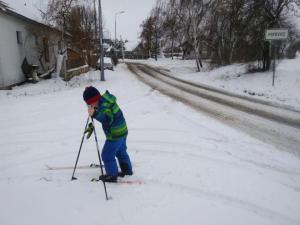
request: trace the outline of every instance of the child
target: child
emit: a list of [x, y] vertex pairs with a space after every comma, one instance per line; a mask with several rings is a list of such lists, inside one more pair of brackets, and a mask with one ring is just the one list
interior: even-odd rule
[[[88, 112], [91, 117], [101, 122], [103, 130], [106, 136], [106, 140], [102, 150], [101, 156], [105, 166], [106, 174], [99, 177], [99, 179], [105, 182], [117, 182], [117, 176], [133, 175], [131, 162], [127, 151], [126, 140], [128, 132], [126, 123], [125, 119], [121, 110], [116, 102], [116, 97], [107, 91], [101, 96], [98, 90], [94, 87], [91, 86], [86, 88], [83, 94], [83, 97], [88, 106]], [[118, 168], [116, 158], [118, 159], [119, 165], [121, 169], [121, 172], [118, 172]]]

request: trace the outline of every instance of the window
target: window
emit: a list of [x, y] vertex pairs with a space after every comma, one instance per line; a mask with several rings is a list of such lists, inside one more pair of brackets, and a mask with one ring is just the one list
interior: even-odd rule
[[22, 33], [21, 31], [16, 31], [17, 37], [17, 43], [19, 44], [23, 44]]
[[34, 42], [37, 47], [39, 43], [38, 39], [38, 36], [35, 34], [33, 34]]
[[62, 45], [61, 41], [58, 41], [58, 50], [61, 50], [62, 49]]
[[44, 56], [45, 62], [49, 62], [49, 43], [48, 38], [43, 38], [43, 44], [44, 52]]

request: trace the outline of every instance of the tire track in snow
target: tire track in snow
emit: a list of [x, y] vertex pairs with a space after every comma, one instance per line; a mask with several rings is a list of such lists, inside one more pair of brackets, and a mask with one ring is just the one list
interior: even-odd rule
[[[299, 148], [300, 144], [300, 134], [299, 129], [288, 125], [300, 124], [300, 113], [296, 112], [288, 111], [284, 109], [275, 109], [276, 107], [261, 104], [240, 99], [235, 102], [236, 97], [224, 96], [220, 93], [215, 93], [212, 95], [218, 95], [218, 97], [211, 97], [209, 93], [214, 93], [211, 91], [201, 90], [193, 85], [168, 77], [164, 77], [165, 75], [153, 70], [142, 68], [140, 65], [128, 64], [128, 67], [134, 75], [136, 75], [138, 79], [147, 84], [154, 89], [159, 91], [164, 94], [180, 101], [211, 117], [218, 119], [220, 121], [249, 134], [254, 137], [264, 142], [270, 143], [283, 150], [291, 152], [299, 156], [300, 154]], [[225, 97], [231, 103], [220, 102]], [[275, 114], [268, 114], [271, 110], [274, 110]], [[287, 116], [283, 118], [282, 115], [292, 115], [292, 117]], [[261, 111], [261, 114], [257, 115], [256, 111]], [[265, 113], [267, 113], [267, 118], [263, 118]], [[231, 105], [239, 104], [236, 108]], [[255, 109], [259, 104], [260, 110]], [[274, 122], [278, 120], [283, 123]], [[204, 92], [204, 94], [199, 94], [199, 92]], [[242, 101], [243, 105], [239, 105]], [[268, 111], [263, 110], [268, 108]]]
[[[16, 162], [9, 164], [11, 165], [5, 166], [0, 166], [0, 173], [6, 171], [4, 170], [15, 169], [17, 167], [23, 166], [29, 164], [37, 162], [41, 162], [41, 160], [51, 159], [55, 158], [59, 156], [65, 155], [74, 154], [74, 158], [77, 153], [75, 152], [77, 151], [70, 151], [66, 152], [62, 152], [46, 155], [47, 156], [37, 157], [32, 159], [26, 160], [22, 160], [22, 162]], [[90, 152], [85, 153], [86, 154]]]

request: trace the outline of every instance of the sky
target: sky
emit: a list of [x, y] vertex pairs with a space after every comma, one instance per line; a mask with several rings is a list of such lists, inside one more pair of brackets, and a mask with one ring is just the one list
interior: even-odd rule
[[[115, 33], [115, 13], [122, 11], [125, 12], [116, 16], [117, 20], [117, 36], [119, 39], [121, 35], [123, 40], [128, 40], [127, 49], [131, 49], [135, 47], [139, 41], [140, 25], [144, 19], [148, 16], [152, 8], [155, 4], [156, 0], [102, 0], [102, 7], [104, 23], [104, 29], [106, 34], [110, 34], [110, 37], [114, 39]], [[40, 15], [39, 9], [43, 9], [45, 6], [47, 1], [43, 0], [3, 0], [7, 3], [18, 12], [18, 13], [35, 20], [41, 20]], [[93, 0], [82, 0], [89, 4], [93, 4]]]
[[123, 39], [128, 39], [128, 48], [137, 44], [138, 42], [138, 37], [141, 30], [140, 25], [144, 19], [148, 16], [152, 8], [155, 4], [156, 0], [102, 0], [102, 7], [104, 19], [104, 26], [109, 30], [111, 34], [111, 38], [114, 38], [115, 34], [114, 35], [115, 14], [116, 12], [125, 11], [124, 13], [116, 16], [117, 20], [117, 38], [121, 35]]

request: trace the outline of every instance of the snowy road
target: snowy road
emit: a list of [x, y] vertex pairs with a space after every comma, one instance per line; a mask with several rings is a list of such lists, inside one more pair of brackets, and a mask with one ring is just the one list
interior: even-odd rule
[[198, 85], [175, 77], [160, 69], [141, 64], [133, 63], [127, 63], [130, 70], [146, 83], [152, 87], [191, 106], [225, 122], [231, 126], [236, 127], [261, 140], [273, 144], [277, 147], [294, 153], [300, 156], [300, 112], [281, 107], [278, 105], [273, 105], [267, 102], [235, 94], [218, 89], [203, 85]]
[[[25, 85], [11, 91], [0, 91], [0, 224], [11, 225], [80, 225], [85, 224], [94, 225], [194, 225], [198, 224], [213, 225], [300, 225], [300, 159], [292, 154], [277, 149], [273, 146], [249, 136], [156, 91], [139, 81], [125, 66], [121, 64], [114, 72], [106, 71], [107, 82], [99, 82], [99, 72], [92, 72], [72, 80], [67, 86], [61, 80], [47, 80], [34, 85]], [[98, 169], [81, 169], [76, 172], [77, 181], [70, 181], [72, 170], [48, 170], [46, 166], [70, 166], [74, 165], [87, 115], [85, 105], [82, 99], [82, 93], [86, 85], [94, 85], [102, 91], [108, 89], [118, 97], [119, 104], [123, 110], [129, 126], [128, 147], [133, 163], [135, 175], [127, 179], [142, 179], [145, 185], [107, 184], [108, 194], [114, 199], [106, 202], [102, 183], [91, 183], [90, 179], [100, 174]], [[94, 140], [89, 140], [84, 143], [79, 163], [79, 167], [98, 160]], [[99, 143], [103, 144], [104, 138], [99, 126]]]

